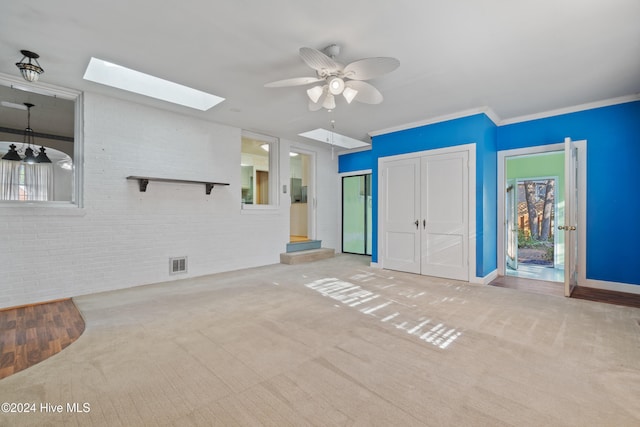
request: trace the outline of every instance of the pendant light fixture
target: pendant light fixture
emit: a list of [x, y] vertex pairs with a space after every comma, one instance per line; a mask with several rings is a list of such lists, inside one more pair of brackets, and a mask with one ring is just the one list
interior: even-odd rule
[[[16, 63], [16, 66], [19, 68], [23, 78], [27, 81], [34, 82], [38, 80], [40, 74], [44, 73], [44, 69], [42, 68], [37, 60], [40, 56], [38, 54], [27, 50], [21, 50], [23, 57], [20, 62]], [[26, 58], [28, 58], [28, 62], [24, 62]], [[31, 62], [33, 60], [35, 64]]]
[[24, 151], [25, 155], [24, 159], [20, 157], [19, 153], [14, 144], [10, 144], [10, 149], [2, 158], [3, 160], [22, 161], [29, 164], [40, 163], [52, 163], [48, 156], [46, 155], [45, 148], [41, 146], [37, 155], [34, 151], [31, 146], [36, 144], [35, 143], [34, 133], [30, 125], [30, 113], [31, 109], [34, 105], [30, 103], [23, 103], [27, 107], [28, 115], [27, 127], [24, 132], [23, 146], [27, 144], [27, 148]]

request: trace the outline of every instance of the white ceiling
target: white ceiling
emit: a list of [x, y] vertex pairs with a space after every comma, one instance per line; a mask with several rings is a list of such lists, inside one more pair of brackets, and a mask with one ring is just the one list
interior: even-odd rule
[[[640, 93], [640, 0], [548, 0], [528, 1], [502, 0], [394, 0], [307, 1], [303, 0], [184, 0], [176, 3], [144, 0], [100, 2], [64, 0], [5, 0], [0, 15], [0, 72], [17, 76], [21, 48], [39, 53], [43, 82], [79, 90], [102, 93], [270, 135], [299, 141], [298, 133], [321, 127], [330, 128], [330, 119], [335, 119], [335, 131], [366, 142], [370, 132], [482, 107], [490, 107], [502, 120]], [[264, 88], [264, 83], [292, 77], [315, 76], [297, 54], [300, 46], [322, 49], [333, 42], [343, 46], [338, 60], [345, 64], [357, 59], [374, 56], [390, 56], [400, 59], [400, 69], [371, 81], [386, 97], [381, 105], [339, 102], [333, 113], [307, 111], [306, 87]], [[205, 113], [108, 88], [81, 79], [92, 56], [227, 98]]]

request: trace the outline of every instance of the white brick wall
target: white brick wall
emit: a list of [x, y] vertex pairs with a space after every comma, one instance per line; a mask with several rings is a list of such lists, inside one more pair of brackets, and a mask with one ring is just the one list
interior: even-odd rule
[[[240, 211], [240, 129], [230, 127], [86, 92], [84, 115], [84, 209], [67, 209], [24, 207], [0, 207], [0, 308], [38, 302], [279, 262], [279, 253], [283, 252], [289, 235], [289, 196], [280, 194], [281, 206], [274, 212], [246, 214]], [[324, 147], [309, 145], [317, 154], [318, 238], [323, 239], [325, 246], [339, 249], [340, 190], [336, 158]], [[203, 185], [196, 185], [150, 182], [145, 193], [138, 192], [138, 182], [125, 180], [128, 175], [142, 175], [171, 178], [230, 182], [229, 187], [217, 187], [207, 196]], [[177, 256], [188, 256], [188, 275], [169, 275], [168, 259]], [[279, 191], [288, 181], [288, 141], [281, 141]]]

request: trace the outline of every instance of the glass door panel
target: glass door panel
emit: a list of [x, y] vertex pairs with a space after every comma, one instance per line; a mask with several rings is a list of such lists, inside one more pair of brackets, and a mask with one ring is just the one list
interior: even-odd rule
[[371, 199], [371, 193], [370, 174], [357, 176], [343, 177], [343, 196], [342, 205], [343, 209], [342, 228], [342, 252], [371, 255], [371, 238], [372, 234], [371, 213], [372, 206]]

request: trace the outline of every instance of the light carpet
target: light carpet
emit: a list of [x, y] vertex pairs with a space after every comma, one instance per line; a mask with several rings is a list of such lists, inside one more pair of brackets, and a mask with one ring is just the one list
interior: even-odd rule
[[[0, 402], [22, 404], [22, 413], [0, 413], [1, 426], [251, 426], [255, 425], [290, 426], [640, 426], [640, 309], [630, 308], [370, 268], [366, 257], [342, 255], [335, 258], [302, 265], [275, 265], [74, 298], [85, 319], [87, 329], [77, 342], [48, 360], [0, 381]], [[25, 403], [34, 411], [24, 414]]]

